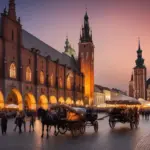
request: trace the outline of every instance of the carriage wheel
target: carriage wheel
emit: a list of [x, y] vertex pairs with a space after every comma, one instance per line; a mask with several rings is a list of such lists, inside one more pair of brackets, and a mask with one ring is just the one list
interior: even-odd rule
[[86, 127], [84, 123], [80, 128], [80, 133], [83, 134], [85, 133]]
[[53, 135], [57, 136], [59, 133], [59, 131], [57, 131], [53, 133], [55, 134]]
[[64, 125], [60, 125], [62, 126], [58, 126], [58, 130], [61, 134], [65, 134], [67, 131], [67, 127]]
[[96, 120], [93, 124], [94, 128], [94, 131], [97, 132], [98, 132], [98, 122]]
[[134, 127], [134, 124], [131, 120], [130, 125], [131, 131]]
[[110, 121], [109, 119], [109, 125], [113, 130], [115, 126], [115, 122], [114, 121]]
[[77, 128], [76, 127], [72, 127], [71, 129], [71, 133], [73, 137], [74, 137], [78, 136], [79, 132]]

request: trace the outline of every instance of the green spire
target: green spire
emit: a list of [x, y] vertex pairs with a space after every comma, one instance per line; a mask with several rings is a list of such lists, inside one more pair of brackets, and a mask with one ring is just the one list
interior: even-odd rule
[[144, 59], [142, 57], [142, 52], [140, 42], [140, 38], [139, 40], [139, 44], [137, 52], [137, 58], [135, 62], [136, 64], [136, 68], [141, 68], [145, 67], [144, 63]]
[[68, 37], [67, 35], [65, 43], [65, 47], [63, 48], [65, 48], [65, 52], [67, 52], [69, 48], [69, 42]]

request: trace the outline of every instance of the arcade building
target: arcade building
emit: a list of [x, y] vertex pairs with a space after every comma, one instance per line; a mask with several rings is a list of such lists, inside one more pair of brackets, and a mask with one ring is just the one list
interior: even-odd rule
[[67, 37], [65, 44], [65, 49], [64, 53], [61, 53], [37, 38], [33, 35], [23, 29], [21, 24], [21, 20], [16, 16], [15, 0], [9, 0], [9, 5], [8, 9], [4, 8], [3, 12], [1, 13], [0, 20], [0, 110], [10, 104], [14, 104], [17, 105], [19, 110], [27, 109], [31, 110], [35, 110], [39, 107], [42, 107], [47, 110], [50, 104], [63, 103], [71, 105], [93, 105], [94, 87], [94, 47], [92, 39], [92, 32], [89, 26], [89, 18], [86, 11], [84, 18], [84, 22], [81, 33], [79, 43], [79, 53], [77, 57], [75, 57], [75, 50], [72, 49], [69, 42]]

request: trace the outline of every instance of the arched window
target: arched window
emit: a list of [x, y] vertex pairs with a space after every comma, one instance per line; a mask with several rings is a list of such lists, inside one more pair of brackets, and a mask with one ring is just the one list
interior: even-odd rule
[[30, 67], [28, 66], [26, 69], [26, 81], [31, 81], [32, 75]]
[[42, 70], [40, 73], [40, 83], [43, 84], [44, 84], [44, 72]]
[[14, 31], [12, 29], [12, 40], [14, 40]]
[[11, 63], [9, 71], [10, 75], [10, 78], [16, 78], [16, 65], [13, 63]]
[[67, 89], [69, 89], [70, 91], [71, 87], [71, 79], [69, 75], [67, 78]]
[[61, 76], [59, 79], [59, 87], [62, 88], [63, 88], [63, 82]]
[[50, 82], [49, 80], [51, 86], [54, 86], [54, 79], [53, 74], [51, 74], [50, 78]]

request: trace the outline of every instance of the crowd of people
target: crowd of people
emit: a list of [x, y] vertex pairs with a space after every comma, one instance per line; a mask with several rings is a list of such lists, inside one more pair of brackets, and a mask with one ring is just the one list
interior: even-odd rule
[[[35, 115], [32, 113], [28, 116], [27, 115], [25, 112], [17, 112], [14, 123], [15, 128], [14, 126], [14, 131], [16, 131], [18, 129], [19, 134], [22, 133], [22, 126], [24, 129], [25, 132], [26, 130], [26, 122], [29, 120], [29, 132], [31, 132], [31, 130], [34, 131]], [[8, 117], [6, 113], [7, 112], [3, 112], [2, 116], [1, 117], [1, 129], [2, 135], [6, 135], [7, 131]], [[27, 119], [28, 117], [28, 120]]]
[[148, 109], [142, 109], [141, 108], [140, 113], [142, 117], [142, 119], [149, 120], [150, 114], [150, 110]]

